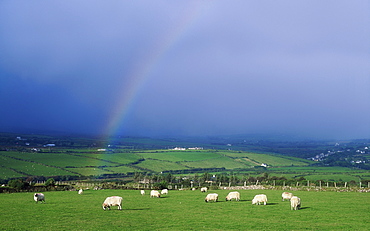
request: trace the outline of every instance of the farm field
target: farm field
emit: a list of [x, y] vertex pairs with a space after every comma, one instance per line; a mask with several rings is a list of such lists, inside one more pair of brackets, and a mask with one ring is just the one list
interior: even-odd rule
[[[241, 201], [224, 201], [229, 190], [213, 190], [208, 192], [219, 193], [219, 201], [206, 203], [204, 199], [206, 194], [199, 191], [180, 191], [170, 190], [168, 195], [164, 195], [160, 198], [150, 198], [148, 190], [143, 197], [138, 190], [85, 190], [82, 195], [78, 195], [76, 191], [50, 192], [44, 192], [46, 199], [46, 204], [36, 204], [33, 200], [33, 193], [0, 194], [0, 200], [7, 203], [0, 203], [0, 209], [1, 229], [6, 230], [144, 230], [295, 230], [368, 230], [370, 215], [370, 194], [354, 192], [332, 192], [294, 191], [293, 193], [302, 199], [302, 209], [297, 211], [291, 211], [289, 201], [281, 202], [281, 190], [238, 190], [241, 194]], [[114, 195], [123, 197], [122, 212], [113, 207], [111, 211], [104, 211], [101, 206], [105, 198]], [[268, 198], [268, 205], [251, 205], [254, 194], [266, 194]]]
[[[78, 149], [74, 152], [69, 149], [67, 153], [57, 149], [53, 152], [39, 152], [41, 153], [6, 151], [0, 152], [0, 157], [2, 160], [2, 165], [10, 168], [25, 176], [36, 175], [50, 176], [61, 175], [74, 175], [78, 174], [83, 175], [88, 175], [113, 172], [114, 173], [141, 172], [139, 171], [156, 172], [175, 170], [185, 170], [195, 168], [223, 168], [230, 170], [245, 168], [249, 169], [254, 166], [258, 166], [263, 163], [267, 163], [276, 166], [292, 165], [291, 157], [279, 156], [275, 156], [264, 154], [221, 152], [214, 150], [190, 151], [174, 151], [162, 150], [126, 152], [105, 153], [87, 152], [80, 153]], [[293, 163], [297, 166], [307, 166], [310, 161], [295, 159]], [[254, 161], [244, 160], [246, 156], [251, 156]], [[1, 179], [7, 178], [10, 174], [0, 176]], [[130, 168], [122, 168], [123, 164]], [[100, 171], [95, 171], [98, 167]], [[36, 168], [31, 166], [38, 166]]]
[[[42, 177], [65, 176], [96, 176], [114, 174], [132, 174], [139, 172], [155, 174], [165, 171], [169, 172], [177, 170], [176, 174], [182, 171], [210, 172], [217, 173], [217, 171], [228, 172], [233, 172], [239, 174], [246, 174], [250, 176], [257, 176], [265, 172], [272, 176], [292, 178], [306, 177], [307, 180], [342, 181], [353, 181], [358, 182], [359, 179], [370, 180], [370, 175], [369, 171], [344, 167], [328, 167], [310, 166], [315, 162], [294, 157], [272, 154], [263, 154], [239, 151], [211, 150], [199, 150], [195, 151], [191, 150], [184, 151], [164, 150], [140, 150], [142, 151], [117, 150], [114, 152], [107, 152], [87, 151], [87, 149], [71, 149], [55, 148], [49, 152], [31, 152], [1, 151], [0, 154], [1, 163], [0, 168], [0, 180], [5, 180], [17, 177], [44, 176]], [[267, 168], [260, 168], [261, 163], [268, 164]]]

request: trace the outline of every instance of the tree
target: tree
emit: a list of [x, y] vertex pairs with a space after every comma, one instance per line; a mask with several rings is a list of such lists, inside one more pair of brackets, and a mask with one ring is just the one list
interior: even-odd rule
[[11, 187], [17, 189], [17, 190], [26, 189], [28, 185], [26, 181], [25, 183], [22, 179], [17, 179], [13, 180], [10, 180], [8, 183], [9, 187]]
[[50, 178], [45, 182], [45, 186], [55, 186], [55, 182], [54, 178]]

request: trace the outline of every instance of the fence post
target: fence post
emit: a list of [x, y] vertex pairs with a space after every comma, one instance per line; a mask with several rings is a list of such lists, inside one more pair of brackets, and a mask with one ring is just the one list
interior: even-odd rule
[[344, 187], [346, 188], [347, 187], [347, 183], [346, 181]]
[[320, 190], [322, 186], [322, 182], [320, 180], [319, 182]]
[[308, 179], [307, 181], [307, 187], [309, 187], [310, 186], [309, 181]]

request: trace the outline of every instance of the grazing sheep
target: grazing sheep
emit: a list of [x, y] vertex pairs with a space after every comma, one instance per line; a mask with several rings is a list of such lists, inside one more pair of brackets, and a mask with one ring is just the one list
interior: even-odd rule
[[36, 202], [37, 204], [38, 202], [39, 200], [42, 204], [44, 202], [45, 204], [45, 197], [43, 193], [35, 193], [34, 195], [34, 199]]
[[78, 192], [78, 194], [82, 194], [83, 192], [83, 190], [81, 188]]
[[153, 189], [150, 193], [150, 197], [153, 198], [151, 197], [155, 197], [159, 198], [160, 197], [160, 193], [158, 191], [154, 190]]
[[299, 209], [301, 205], [300, 200], [301, 199], [296, 196], [294, 196], [290, 199], [291, 205], [291, 210], [297, 210]]
[[263, 202], [265, 206], [267, 202], [267, 196], [264, 194], [258, 194], [260, 195], [256, 195], [252, 201], [252, 205], [255, 204], [259, 205]]
[[226, 197], [226, 201], [232, 201], [230, 200], [235, 199], [237, 201], [241, 200], [240, 199], [240, 193], [238, 192], [230, 192]]
[[168, 194], [168, 189], [163, 189], [161, 192], [162, 196], [164, 194]]
[[111, 197], [107, 197], [103, 203], [102, 206], [105, 211], [107, 207], [108, 209], [109, 211], [110, 209], [110, 207], [113, 206], [118, 206], [118, 210], [122, 210], [122, 197], [117, 196], [113, 196]]
[[283, 202], [285, 198], [286, 199], [290, 200], [293, 196], [293, 194], [288, 192], [283, 192], [282, 195], [282, 200]]
[[218, 194], [214, 193], [210, 193], [212, 194], [208, 194], [205, 199], [205, 203], [206, 202], [212, 201], [217, 202], [218, 198]]
[[145, 191], [143, 190], [140, 191], [142, 196], [145, 195]]
[[207, 187], [203, 187], [199, 190], [201, 190], [201, 192], [207, 192]]

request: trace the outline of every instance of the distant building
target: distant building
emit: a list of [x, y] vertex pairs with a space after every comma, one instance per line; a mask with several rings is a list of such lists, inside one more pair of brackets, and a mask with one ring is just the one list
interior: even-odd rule
[[44, 147], [55, 147], [55, 144], [45, 144]]
[[173, 150], [186, 150], [186, 148], [175, 147]]

